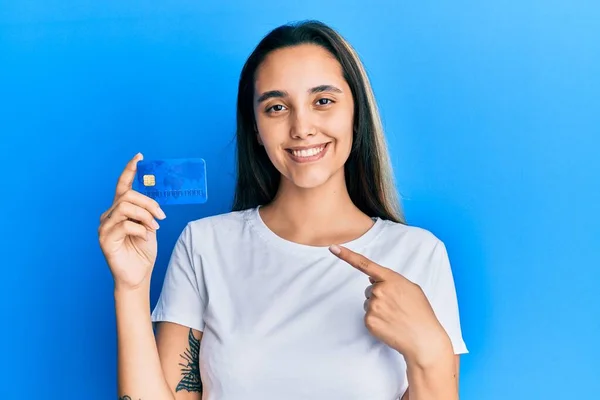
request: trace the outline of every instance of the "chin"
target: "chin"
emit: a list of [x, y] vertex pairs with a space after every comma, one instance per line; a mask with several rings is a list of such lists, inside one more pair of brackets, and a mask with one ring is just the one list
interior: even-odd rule
[[331, 181], [337, 174], [335, 171], [316, 170], [312, 171], [307, 171], [297, 172], [287, 177], [290, 183], [294, 186], [298, 188], [305, 189], [312, 189], [320, 187], [326, 184]]

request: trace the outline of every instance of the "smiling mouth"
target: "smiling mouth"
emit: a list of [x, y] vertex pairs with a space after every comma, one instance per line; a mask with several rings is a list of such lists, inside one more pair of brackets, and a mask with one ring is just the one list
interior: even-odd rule
[[308, 148], [294, 148], [286, 149], [286, 151], [294, 161], [299, 162], [306, 162], [318, 160], [324, 156], [328, 148], [329, 142], [323, 144]]

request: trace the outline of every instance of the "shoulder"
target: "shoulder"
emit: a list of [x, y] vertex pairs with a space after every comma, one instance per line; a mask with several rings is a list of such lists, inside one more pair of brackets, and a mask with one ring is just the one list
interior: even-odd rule
[[387, 220], [382, 220], [383, 229], [382, 230], [382, 234], [380, 239], [389, 245], [400, 245], [405, 250], [412, 250], [420, 252], [429, 252], [441, 245], [443, 246], [443, 242], [431, 231], [422, 227], [409, 225]]
[[440, 268], [446, 268], [448, 260], [445, 243], [429, 229], [384, 220], [382, 228], [376, 244], [376, 248], [372, 249], [373, 257], [381, 261], [380, 264], [391, 268], [419, 285], [427, 287], [434, 278], [439, 274]]
[[244, 225], [253, 209], [249, 209], [245, 210], [228, 212], [204, 217], [188, 222], [186, 229], [193, 231], [226, 231], [234, 228], [238, 228]]
[[191, 244], [195, 245], [202, 243], [211, 246], [214, 242], [223, 240], [228, 241], [234, 240], [243, 232], [251, 214], [254, 209], [246, 209], [248, 210], [234, 211], [212, 215], [189, 221], [186, 225], [181, 235], [184, 238]]

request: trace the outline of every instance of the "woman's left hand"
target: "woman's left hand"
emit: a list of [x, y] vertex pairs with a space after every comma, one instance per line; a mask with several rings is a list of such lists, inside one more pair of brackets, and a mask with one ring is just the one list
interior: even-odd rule
[[410, 362], [414, 361], [420, 364], [436, 359], [440, 352], [451, 351], [451, 344], [448, 336], [436, 317], [432, 308], [421, 287], [410, 281], [400, 274], [388, 268], [378, 265], [365, 257], [346, 248], [334, 245], [329, 249], [335, 255], [368, 276], [371, 283], [365, 290], [365, 299], [364, 307], [366, 312], [364, 320], [366, 326], [372, 335], [399, 352]]

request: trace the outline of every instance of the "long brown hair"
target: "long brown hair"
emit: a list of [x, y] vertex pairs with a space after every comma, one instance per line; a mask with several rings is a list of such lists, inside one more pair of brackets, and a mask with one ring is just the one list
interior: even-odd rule
[[246, 62], [241, 72], [238, 89], [237, 110], [237, 180], [234, 198], [233, 212], [267, 204], [273, 200], [277, 191], [281, 177], [279, 172], [271, 162], [264, 148], [258, 143], [255, 128], [256, 124], [253, 105], [255, 73], [262, 62], [269, 53], [280, 48], [309, 43], [321, 46], [333, 55], [341, 65], [345, 79], [351, 89], [355, 104], [353, 144], [350, 155], [345, 165], [345, 178], [350, 198], [361, 211], [370, 216], [405, 223], [404, 217], [397, 196], [385, 138], [375, 99], [368, 77], [356, 52], [345, 39], [334, 30], [321, 22], [313, 20], [283, 25], [273, 30], [261, 40]]

